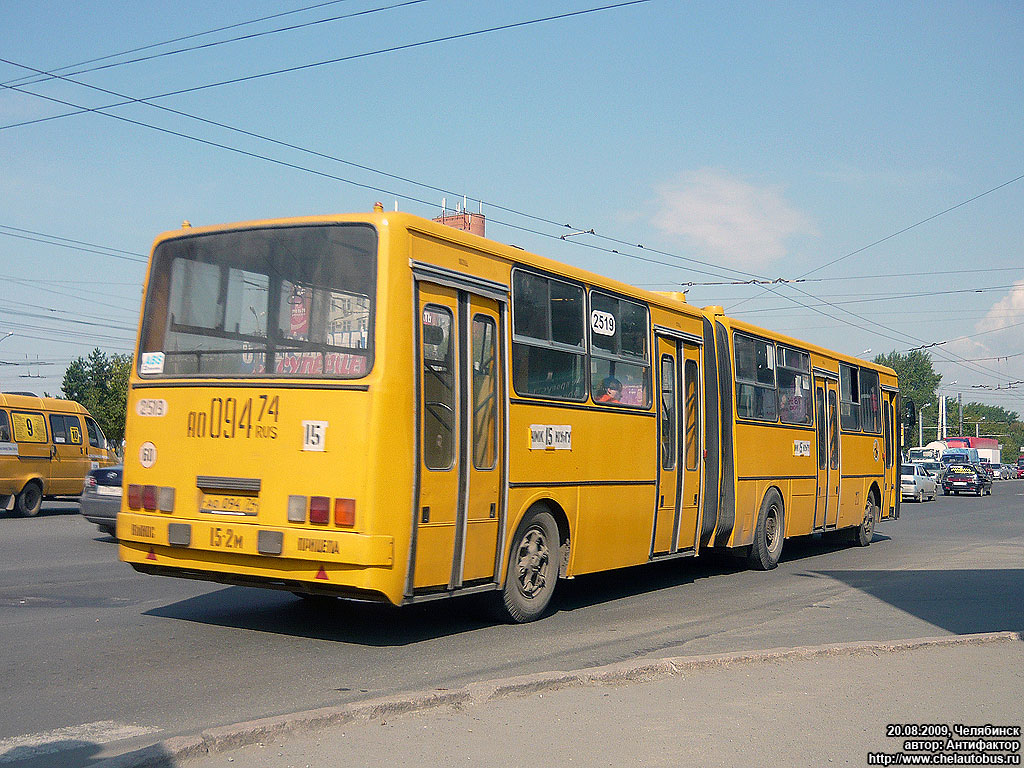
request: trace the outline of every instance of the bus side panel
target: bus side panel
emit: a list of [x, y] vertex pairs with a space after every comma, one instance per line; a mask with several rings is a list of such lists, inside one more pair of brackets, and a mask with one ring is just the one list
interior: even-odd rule
[[[546, 492], [554, 499], [562, 499], [566, 493], [579, 494], [578, 510], [573, 514], [565, 507], [572, 540], [571, 568], [575, 572], [586, 572], [647, 562], [654, 520], [658, 439], [658, 423], [652, 412], [594, 407], [567, 407], [513, 402], [510, 412], [510, 489], [515, 492], [510, 508], [516, 512], [509, 520], [509, 541], [521, 514], [518, 505], [525, 496], [517, 491]], [[569, 435], [559, 446], [535, 447], [533, 432], [549, 426]]]
[[789, 494], [785, 499], [785, 533], [786, 537], [806, 535], [812, 533], [814, 522], [814, 508], [816, 497], [816, 481], [814, 477], [793, 479], [789, 484], [790, 488]]
[[859, 525], [863, 519], [868, 490], [874, 481], [881, 487], [884, 468], [882, 440], [882, 435], [855, 434], [843, 434], [841, 438], [842, 475], [838, 528]]
[[655, 488], [653, 484], [644, 486], [587, 486], [580, 488], [580, 502], [573, 545], [572, 576], [647, 562], [650, 548], [650, 536], [654, 521]]

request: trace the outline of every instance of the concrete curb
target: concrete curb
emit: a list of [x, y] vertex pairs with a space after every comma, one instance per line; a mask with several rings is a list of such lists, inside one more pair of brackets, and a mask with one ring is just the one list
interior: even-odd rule
[[529, 695], [572, 687], [614, 685], [649, 681], [716, 668], [762, 663], [864, 655], [899, 653], [925, 649], [1024, 641], [1024, 632], [1009, 631], [882, 642], [855, 642], [699, 656], [630, 661], [569, 672], [548, 672], [473, 683], [457, 690], [415, 692], [239, 723], [208, 729], [197, 735], [171, 738], [145, 748], [95, 763], [93, 768], [174, 768], [179, 760], [219, 753], [289, 735], [315, 732], [353, 721], [369, 721], [448, 706], [479, 704], [508, 697]]

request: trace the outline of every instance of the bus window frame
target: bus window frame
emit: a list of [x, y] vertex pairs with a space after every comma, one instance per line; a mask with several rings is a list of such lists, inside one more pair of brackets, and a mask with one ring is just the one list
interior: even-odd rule
[[[777, 369], [778, 365], [778, 357], [775, 341], [756, 334], [741, 330], [733, 329], [732, 334], [732, 369], [734, 393], [732, 406], [736, 415], [737, 422], [751, 422], [761, 424], [780, 424], [780, 416]], [[737, 374], [739, 360], [735, 346], [737, 337], [755, 342], [765, 343], [771, 351], [773, 384], [771, 389], [775, 397], [775, 418], [771, 419], [764, 417], [741, 415], [739, 406], [740, 398], [740, 384], [750, 385], [760, 389], [769, 390], [768, 386], [749, 379], [741, 379]], [[784, 426], [798, 426], [802, 428], [806, 425], [789, 425]]]
[[[839, 425], [843, 433], [862, 432], [860, 392], [860, 367], [852, 364], [839, 361], [839, 396], [838, 400], [839, 418]], [[848, 393], [843, 373], [844, 368], [851, 372], [853, 379], [849, 386], [850, 393], [858, 399], [852, 400], [845, 399]], [[849, 406], [850, 412], [848, 416], [843, 414], [844, 406]]]
[[[363, 379], [371, 374], [377, 358], [376, 322], [381, 295], [381, 232], [370, 222], [311, 222], [230, 228], [214, 232], [192, 233], [163, 239], [154, 246], [149, 262], [149, 275], [145, 286], [142, 323], [136, 342], [136, 357], [134, 372], [141, 380], [199, 381], [209, 379], [221, 380], [262, 381], [277, 379], [309, 382], [319, 380], [346, 383]], [[372, 270], [372, 296], [345, 291], [353, 296], [364, 297], [369, 301], [366, 348], [341, 347], [320, 342], [297, 341], [271, 336], [270, 319], [268, 315], [265, 336], [248, 336], [219, 329], [202, 328], [198, 335], [265, 344], [264, 354], [268, 353], [273, 342], [274, 355], [309, 351], [319, 352], [325, 364], [329, 353], [336, 352], [365, 358], [365, 371], [355, 375], [322, 372], [316, 373], [296, 373], [284, 372], [243, 373], [233, 372], [157, 373], [142, 370], [143, 355], [158, 351], [164, 354], [235, 354], [236, 350], [194, 350], [169, 353], [165, 350], [143, 351], [147, 341], [157, 330], [153, 325], [158, 317], [165, 328], [158, 333], [166, 334], [170, 328], [171, 302], [171, 274], [175, 255], [165, 257], [171, 260], [167, 267], [156, 268], [160, 250], [169, 244], [202, 238], [278, 230], [325, 229], [334, 227], [368, 229], [373, 233], [374, 251], [369, 263]], [[161, 298], [162, 306], [155, 305], [158, 282], [163, 291]], [[276, 307], [271, 290], [268, 294], [268, 313]], [[318, 285], [308, 287], [331, 290], [332, 286]], [[233, 268], [224, 263], [217, 263], [218, 268]], [[181, 326], [185, 334], [190, 326]], [[355, 351], [364, 353], [356, 356]]]
[[[653, 402], [651, 380], [652, 376], [651, 347], [651, 315], [649, 305], [645, 302], [635, 299], [602, 288], [590, 286], [587, 293], [585, 333], [588, 347], [587, 366], [587, 374], [590, 384], [594, 385], [593, 360], [600, 360], [613, 364], [619, 364], [643, 369], [639, 378], [644, 382], [644, 400], [641, 404], [607, 401], [593, 403], [601, 407], [622, 408], [647, 411], [651, 409]], [[628, 354], [621, 354], [621, 335], [618, 330], [621, 314], [621, 309], [615, 317], [616, 329], [615, 336], [619, 338], [619, 353], [613, 353], [605, 350], [595, 351], [593, 340], [594, 331], [591, 320], [594, 311], [593, 300], [594, 295], [618, 301], [617, 309], [624, 302], [644, 309], [645, 327], [643, 335], [644, 350], [642, 359]], [[595, 390], [595, 386], [590, 386], [591, 395]]]
[[[858, 386], [860, 401], [860, 431], [868, 434], [879, 435], [883, 433], [883, 424], [884, 416], [882, 402], [883, 400], [880, 375], [877, 371], [858, 365]], [[870, 408], [870, 402], [865, 402], [864, 397], [865, 393], [864, 386], [865, 374], [874, 378], [874, 388], [876, 408]], [[865, 411], [874, 415], [874, 420], [877, 425], [877, 429], [869, 429], [865, 426], [864, 419]]]
[[[530, 347], [575, 355], [582, 358], [582, 391], [579, 397], [564, 397], [552, 394], [537, 393], [521, 390], [517, 384], [514, 369], [512, 377], [512, 389], [516, 396], [561, 402], [582, 403], [587, 401], [589, 396], [589, 339], [587, 317], [587, 286], [583, 283], [539, 270], [517, 265], [511, 269], [510, 282], [511, 346], [509, 359], [515, 367], [516, 346]], [[554, 341], [551, 325], [550, 302], [550, 286], [548, 292], [547, 340], [516, 334], [517, 304], [516, 275], [524, 274], [550, 281], [559, 282], [580, 290], [582, 301], [581, 327], [583, 331], [582, 348]]]
[[[777, 393], [777, 403], [779, 418], [779, 424], [788, 427], [808, 428], [813, 429], [815, 420], [814, 413], [814, 390], [813, 385], [811, 356], [809, 351], [795, 346], [776, 342], [775, 361], [775, 373]], [[784, 369], [795, 374], [806, 378], [807, 388], [800, 388], [807, 393], [805, 411], [807, 415], [807, 421], [789, 421], [783, 418], [783, 414], [781, 388], [779, 384], [779, 369]], [[807, 363], [806, 370], [796, 368], [783, 364], [780, 348], [805, 356]]]

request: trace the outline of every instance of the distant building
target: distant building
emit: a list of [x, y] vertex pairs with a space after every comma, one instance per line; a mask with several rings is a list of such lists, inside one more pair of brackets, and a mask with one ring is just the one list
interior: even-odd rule
[[485, 236], [485, 216], [481, 213], [454, 212], [456, 213], [446, 213], [434, 219], [434, 221], [459, 230], [468, 232], [482, 237]]

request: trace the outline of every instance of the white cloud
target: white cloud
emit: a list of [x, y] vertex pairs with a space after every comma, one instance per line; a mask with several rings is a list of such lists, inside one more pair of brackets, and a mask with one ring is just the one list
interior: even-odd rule
[[787, 239], [797, 235], [817, 235], [816, 230], [808, 217], [791, 206], [777, 187], [757, 187], [718, 169], [701, 169], [657, 188], [658, 200], [652, 224], [668, 235], [684, 239], [690, 244], [718, 257], [726, 266], [756, 268], [763, 267], [787, 255]]
[[[1005, 329], [1015, 331], [1013, 341], [1019, 345], [1021, 337], [1024, 333], [1018, 324], [1024, 321], [1024, 281], [1016, 282], [1008, 295], [993, 305], [987, 314], [976, 325], [976, 332], [990, 332], [994, 336], [1004, 336], [998, 331]], [[1017, 327], [1011, 329], [1011, 325]]]

